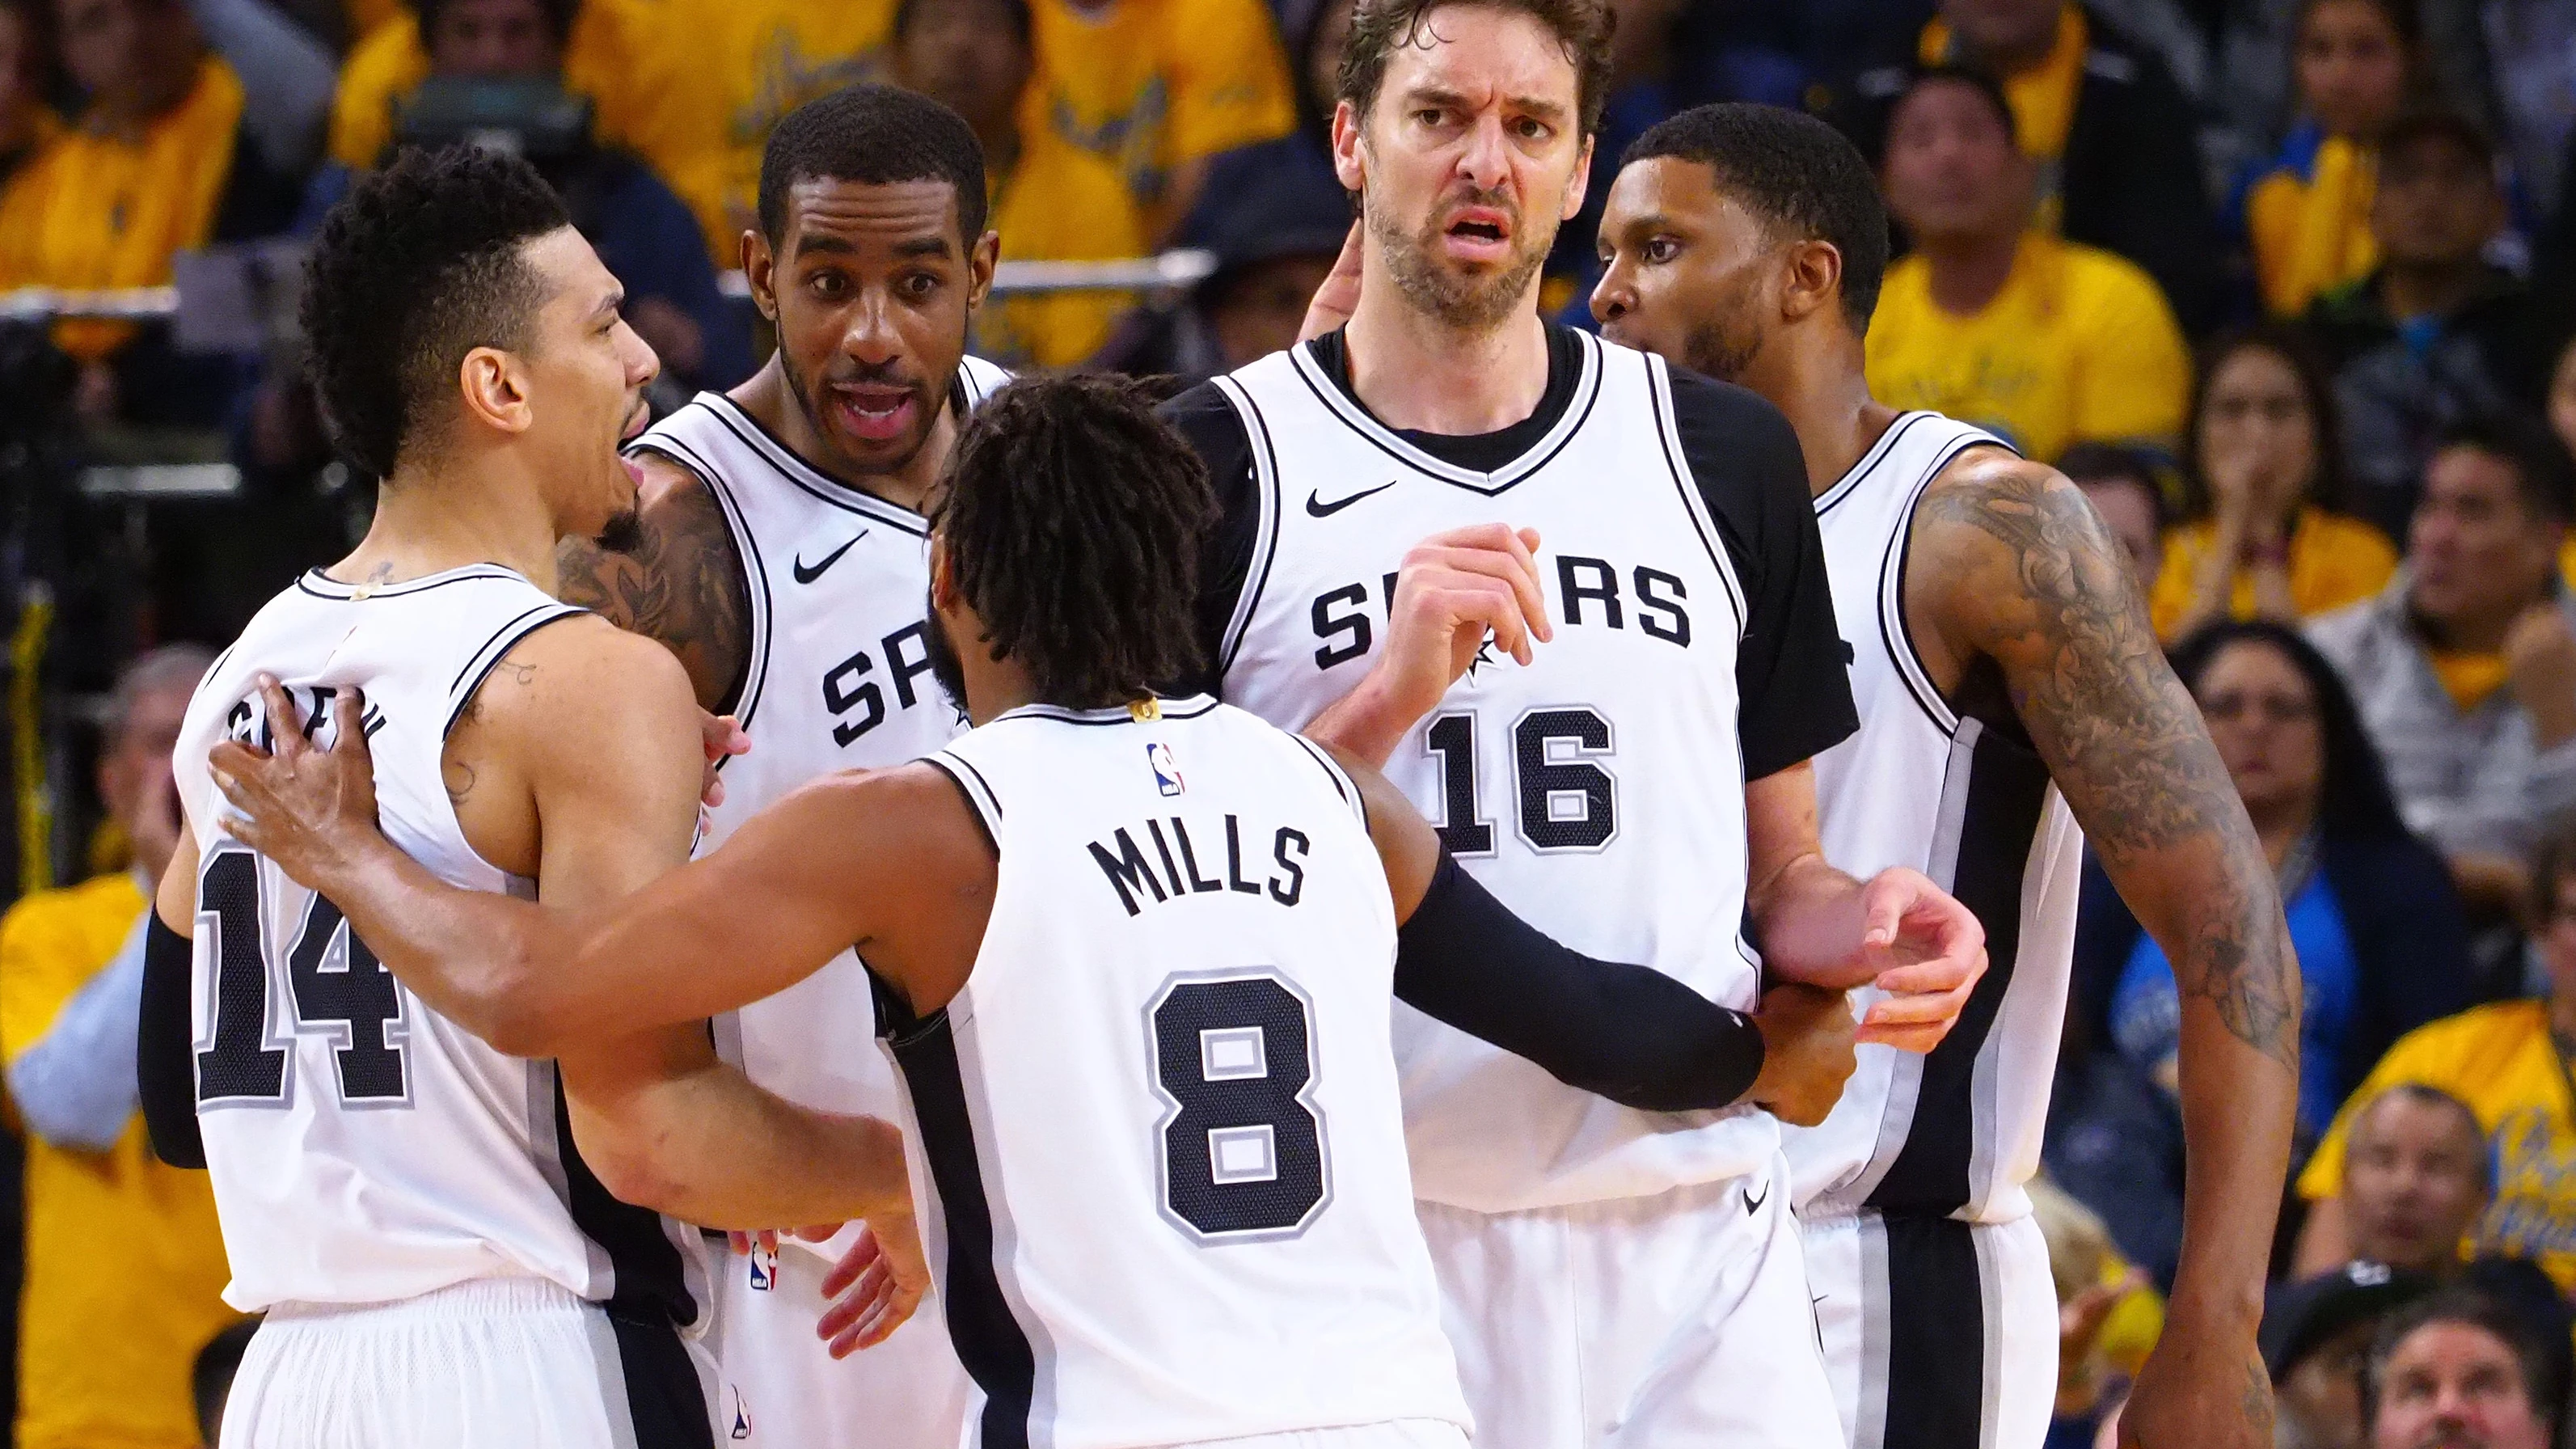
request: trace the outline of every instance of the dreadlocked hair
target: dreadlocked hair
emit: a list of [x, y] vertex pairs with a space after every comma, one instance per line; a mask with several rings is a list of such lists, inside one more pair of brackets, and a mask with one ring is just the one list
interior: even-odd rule
[[1201, 547], [1217, 511], [1205, 466], [1186, 441], [1152, 411], [1149, 392], [1130, 381], [1100, 375], [1064, 375], [1014, 381], [980, 406], [956, 447], [932, 521], [943, 541], [953, 584], [983, 623], [991, 658], [1015, 658], [1029, 671], [1038, 700], [1075, 709], [1133, 702], [1196, 672], [1203, 663], [1194, 614]]

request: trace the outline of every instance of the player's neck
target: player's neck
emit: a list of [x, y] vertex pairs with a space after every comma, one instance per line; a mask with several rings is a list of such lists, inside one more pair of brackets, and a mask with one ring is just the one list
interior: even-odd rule
[[1835, 336], [1810, 339], [1781, 338], [1774, 344], [1786, 352], [1776, 378], [1766, 378], [1754, 389], [1780, 408], [1797, 434], [1806, 463], [1812, 496], [1822, 496], [1866, 456], [1896, 419], [1897, 411], [1873, 400], [1867, 388], [1859, 340], [1838, 329]]
[[399, 464], [381, 487], [373, 520], [358, 548], [324, 572], [345, 584], [396, 583], [475, 564], [490, 563], [513, 569], [550, 594], [557, 588], [556, 551], [561, 535], [533, 484], [515, 481], [504, 487], [492, 481], [493, 470]]
[[1352, 391], [1374, 416], [1389, 427], [1452, 436], [1470, 436], [1498, 431], [1531, 417], [1546, 392], [1550, 371], [1546, 331], [1532, 303], [1515, 308], [1507, 322], [1474, 333], [1447, 326], [1411, 305], [1380, 265], [1364, 271], [1361, 299], [1345, 332]]

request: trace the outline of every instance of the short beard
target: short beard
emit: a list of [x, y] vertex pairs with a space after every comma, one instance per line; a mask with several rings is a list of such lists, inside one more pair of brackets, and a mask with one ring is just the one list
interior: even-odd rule
[[639, 509], [631, 507], [610, 516], [592, 541], [603, 551], [618, 555], [631, 556], [640, 552], [646, 540]]
[[926, 599], [924, 644], [928, 663], [934, 678], [961, 716], [969, 716], [967, 693], [962, 664], [945, 625], [932, 601]]
[[1419, 234], [1407, 235], [1393, 217], [1374, 207], [1363, 206], [1369, 228], [1387, 262], [1390, 276], [1415, 309], [1456, 332], [1487, 333], [1513, 317], [1545, 259], [1549, 247], [1544, 243], [1516, 258], [1503, 272], [1480, 282], [1457, 277], [1444, 271], [1432, 257], [1438, 242], [1437, 211]]
[[1735, 326], [1732, 321], [1752, 315], [1759, 302], [1758, 290], [1749, 278], [1728, 289], [1700, 324], [1692, 328], [1684, 340], [1686, 366], [1705, 376], [1730, 383], [1741, 383], [1762, 349], [1764, 339], [1759, 325]]

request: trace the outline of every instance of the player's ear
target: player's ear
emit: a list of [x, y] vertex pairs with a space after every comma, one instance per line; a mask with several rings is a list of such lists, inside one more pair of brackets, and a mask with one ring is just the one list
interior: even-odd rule
[[1365, 170], [1361, 156], [1361, 114], [1349, 100], [1337, 101], [1331, 124], [1331, 138], [1334, 168], [1339, 182], [1347, 192], [1357, 192], [1363, 189]]
[[1781, 306], [1784, 321], [1798, 322], [1822, 309], [1838, 305], [1843, 260], [1835, 246], [1818, 238], [1793, 243], [1786, 251]]
[[968, 301], [970, 314], [983, 306], [989, 295], [998, 263], [1001, 240], [998, 231], [987, 229], [974, 243], [968, 253], [970, 287]]
[[459, 384], [465, 412], [471, 419], [505, 433], [524, 432], [533, 421], [524, 374], [518, 360], [505, 350], [479, 346], [468, 353], [460, 365]]
[[931, 538], [929, 564], [929, 602], [934, 613], [945, 616], [957, 610], [958, 601], [948, 554], [943, 535], [935, 532]]
[[1572, 174], [1561, 208], [1560, 222], [1571, 221], [1580, 211], [1587, 197], [1589, 169], [1594, 160], [1597, 136], [1588, 135], [1583, 138], [1577, 165]]
[[763, 318], [774, 323], [778, 315], [774, 274], [775, 258], [767, 237], [758, 228], [746, 228], [740, 240], [741, 263], [755, 306]]

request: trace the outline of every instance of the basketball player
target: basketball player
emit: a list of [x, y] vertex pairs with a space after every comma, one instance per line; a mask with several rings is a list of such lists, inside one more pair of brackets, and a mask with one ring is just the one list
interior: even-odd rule
[[[1539, 319], [1537, 273], [1561, 221], [1578, 209], [1607, 78], [1610, 11], [1600, 0], [1360, 0], [1344, 55], [1333, 133], [1339, 179], [1363, 199], [1349, 324], [1176, 399], [1170, 411], [1208, 461], [1226, 511], [1202, 613], [1216, 691], [1255, 713], [1378, 761], [1472, 872], [1532, 924], [1581, 951], [1642, 962], [1728, 1006], [1753, 1007], [1762, 971], [1839, 990], [1898, 964], [1830, 949], [1867, 902], [1893, 901], [1945, 943], [1940, 957], [1890, 974], [1865, 1034], [1923, 1049], [1941, 1036], [1982, 959], [1975, 920], [1914, 871], [1889, 871], [1864, 888], [1817, 853], [1809, 759], [1852, 731], [1853, 714], [1795, 436], [1768, 403]], [[1408, 1012], [1397, 1035], [1416, 1188], [1481, 1444], [1499, 1449], [1767, 1445], [1807, 1449], [1841, 1435], [1816, 1345], [1776, 1119], [1750, 1107], [1694, 1119], [1642, 1114], [1570, 1090], [1525, 1062]], [[1498, 585], [1517, 597], [1539, 648], [1478, 650], [1451, 603]]]
[[[1866, 163], [1830, 126], [1785, 109], [1719, 105], [1668, 119], [1630, 146], [1599, 236], [1607, 271], [1592, 299], [1606, 335], [1758, 391], [1798, 429], [1859, 706], [1861, 731], [1816, 761], [1826, 853], [1854, 869], [1917, 865], [1979, 912], [1993, 962], [1959, 1028], [1926, 1057], [1873, 1049], [1823, 1127], [1789, 1134], [1813, 1292], [1844, 1419], [1860, 1449], [2030, 1449], [2044, 1438], [2056, 1388], [2057, 1303], [2029, 1200], [2065, 1007], [2083, 831], [2185, 983], [2183, 1101], [2191, 1162], [2183, 1256], [2164, 1333], [2122, 1416], [2122, 1441], [2163, 1449], [2250, 1449], [2271, 1444], [2270, 1396], [2254, 1339], [2291, 1129], [2300, 992], [2273, 879], [2226, 773], [2149, 630], [2118, 543], [2066, 478], [1961, 422], [1874, 403], [1864, 381], [1862, 340], [1886, 260], [1886, 222]], [[2002, 105], [1970, 84], [1943, 81], [1940, 104]]]
[[[708, 845], [801, 783], [832, 770], [900, 764], [939, 748], [963, 727], [929, 680], [922, 605], [928, 577], [922, 505], [970, 408], [1002, 381], [1000, 369], [964, 355], [970, 326], [990, 287], [1000, 239], [986, 228], [985, 166], [972, 128], [939, 103], [892, 87], [860, 84], [811, 102], [780, 120], [764, 149], [758, 228], [743, 234], [743, 262], [755, 303], [776, 328], [780, 347], [760, 372], [728, 394], [707, 393], [663, 420], [628, 450], [642, 474], [641, 546], [624, 554], [574, 539], [562, 555], [563, 597], [669, 646], [686, 667], [701, 706], [757, 736], [756, 750], [721, 763]], [[860, 1230], [854, 1224], [827, 1244], [794, 1242], [720, 1263], [713, 1328], [719, 1355], [766, 1437], [811, 1449], [954, 1449], [968, 1385], [935, 1315], [925, 1315], [861, 1361], [835, 1366], [816, 1337], [824, 1275]], [[809, 1107], [891, 1118], [896, 1112], [892, 1068], [875, 1053], [848, 1049], [875, 1029], [864, 971], [848, 953], [795, 989], [717, 1022], [721, 1052], [763, 1087]]]
[[[575, 911], [453, 889], [376, 833], [365, 731], [346, 727], [327, 751], [304, 744], [294, 702], [270, 690], [276, 755], [228, 744], [213, 754], [243, 836], [327, 893], [394, 969], [467, 1022], [507, 1020], [575, 1040], [693, 1019], [790, 986], [857, 941], [880, 992], [888, 1048], [901, 1069], [951, 1335], [978, 1385], [970, 1443], [986, 1446], [1272, 1444], [1341, 1449], [1464, 1444], [1465, 1412], [1412, 1205], [1391, 1040], [1390, 990], [1577, 1083], [1645, 1109], [1706, 1109], [1759, 1085], [1734, 1015], [1656, 970], [1581, 959], [1517, 922], [1445, 855], [1435, 831], [1376, 774], [1205, 697], [1156, 698], [1150, 685], [1195, 669], [1195, 559], [1214, 504], [1196, 456], [1124, 383], [1067, 376], [1005, 388], [966, 429], [934, 527], [931, 592], [935, 670], [979, 727], [919, 764], [824, 777], [762, 812], [711, 855], [613, 905]], [[336, 717], [355, 722], [365, 704], [344, 692]]]
[[382, 484], [370, 534], [350, 556], [273, 599], [205, 676], [188, 711], [173, 765], [189, 828], [163, 881], [147, 947], [146, 1102], [163, 1153], [210, 1169], [233, 1276], [226, 1301], [268, 1315], [230, 1392], [223, 1441], [256, 1449], [523, 1443], [582, 1446], [712, 1445], [711, 1393], [680, 1333], [700, 1322], [695, 1230], [653, 1216], [738, 1228], [903, 1210], [885, 1183], [902, 1152], [887, 1123], [790, 1107], [718, 1062], [702, 1024], [673, 1024], [523, 1062], [483, 1044], [405, 993], [333, 909], [227, 834], [205, 757], [216, 740], [260, 735], [252, 679], [274, 676], [313, 694], [364, 683], [373, 705], [341, 723], [377, 738], [386, 831], [427, 869], [476, 893], [530, 889], [563, 905], [613, 898], [685, 860], [695, 831], [700, 775], [698, 712], [670, 655], [550, 596], [557, 545], [567, 533], [618, 534], [636, 485], [615, 454], [658, 364], [620, 317], [621, 290], [526, 163], [462, 148], [407, 156], [358, 186], [325, 222], [312, 255], [302, 315], [317, 390], [344, 451]]

